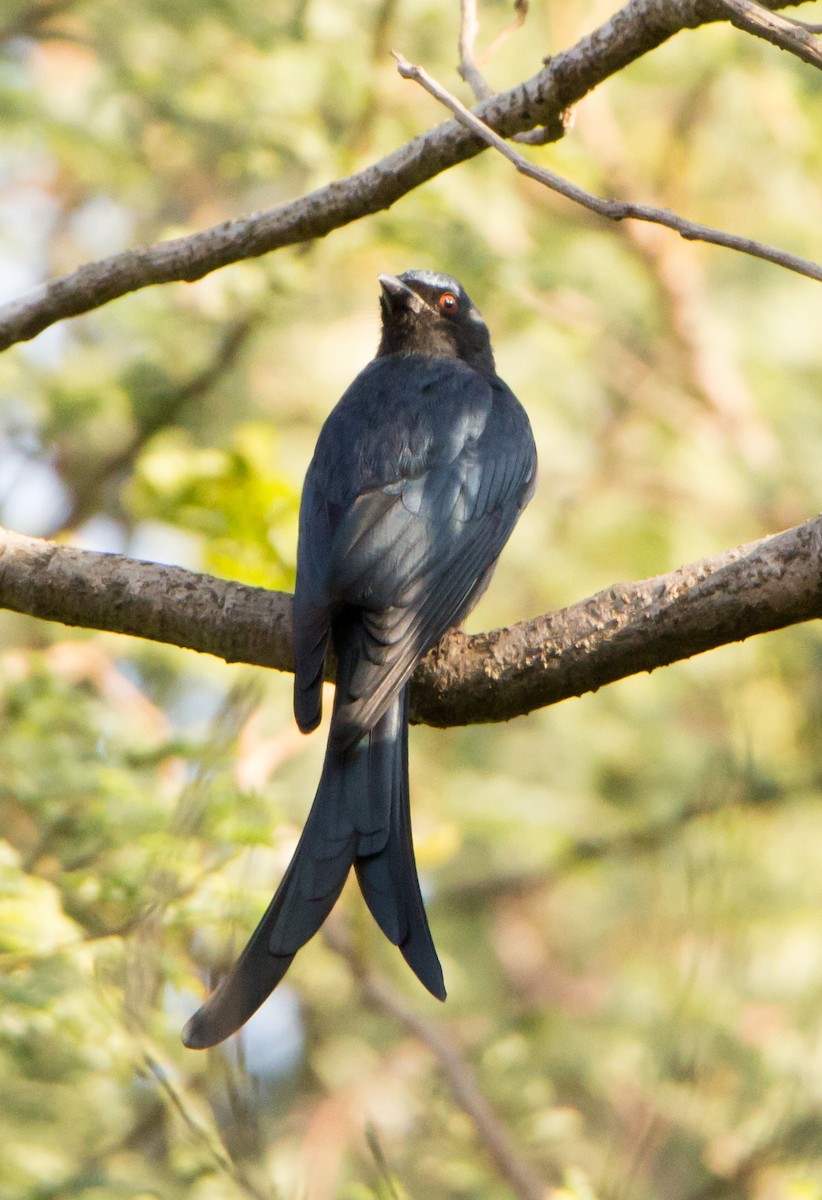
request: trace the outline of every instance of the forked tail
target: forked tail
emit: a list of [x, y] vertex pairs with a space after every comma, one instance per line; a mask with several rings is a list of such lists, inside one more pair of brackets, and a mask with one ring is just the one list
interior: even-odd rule
[[384, 933], [399, 949], [424, 986], [439, 999], [446, 998], [442, 972], [427, 921], [418, 883], [410, 825], [407, 747], [408, 730], [406, 686], [367, 736], [348, 749], [337, 751], [329, 744], [317, 793], [294, 856], [268, 908], [236, 964], [185, 1027], [182, 1040], [189, 1048], [205, 1048], [220, 1042], [242, 1026], [280, 982], [300, 947], [314, 935], [332, 910], [353, 864], [366, 902]]

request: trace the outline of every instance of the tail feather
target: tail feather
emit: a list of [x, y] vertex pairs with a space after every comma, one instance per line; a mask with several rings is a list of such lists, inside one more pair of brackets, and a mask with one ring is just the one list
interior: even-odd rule
[[380, 723], [389, 725], [392, 738], [389, 831], [385, 846], [375, 853], [356, 858], [355, 867], [360, 888], [372, 914], [388, 939], [399, 948], [406, 961], [424, 986], [437, 998], [444, 1001], [446, 994], [442, 970], [430, 931], [419, 886], [411, 832], [408, 775], [408, 690], [406, 686]]
[[312, 823], [322, 792], [322, 780], [320, 790], [292, 861], [269, 906], [240, 957], [206, 1002], [186, 1024], [182, 1036], [185, 1046], [195, 1049], [203, 1049], [217, 1044], [238, 1030], [264, 1002], [286, 973], [296, 953], [318, 930], [330, 912], [344, 885], [356, 853], [355, 836], [337, 844], [337, 854], [328, 854], [331, 844], [317, 844], [316, 821]]
[[282, 979], [300, 947], [315, 934], [331, 911], [354, 864], [365, 900], [386, 936], [398, 947], [423, 984], [440, 999], [445, 997], [442, 973], [425, 915], [416, 872], [410, 826], [407, 756], [407, 697], [405, 689], [366, 737], [344, 752], [329, 745], [317, 793], [294, 856], [270, 904], [237, 962], [209, 999], [184, 1027], [183, 1042], [191, 1048], [205, 1048], [220, 1042], [242, 1026]]

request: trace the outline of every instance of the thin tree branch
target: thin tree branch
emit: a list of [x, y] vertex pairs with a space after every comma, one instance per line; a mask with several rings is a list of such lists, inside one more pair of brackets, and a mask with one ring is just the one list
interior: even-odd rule
[[741, 29], [764, 39], [815, 67], [822, 69], [822, 45], [814, 35], [817, 30], [778, 15], [751, 0], [716, 0], [727, 12], [731, 23]]
[[277, 1193], [272, 1189], [261, 1190], [251, 1181], [242, 1168], [230, 1155], [216, 1126], [195, 1103], [179, 1080], [178, 1073], [173, 1067], [164, 1063], [147, 1039], [135, 1039], [139, 1065], [145, 1074], [157, 1083], [167, 1103], [176, 1110], [196, 1142], [200, 1144], [208, 1154], [217, 1169], [252, 1200], [273, 1200]]
[[497, 34], [490, 45], [480, 56], [480, 63], [485, 64], [496, 51], [509, 37], [523, 26], [529, 11], [529, 0], [514, 0], [514, 19]]
[[101, 496], [108, 483], [132, 469], [140, 452], [155, 434], [173, 424], [190, 405], [207, 394], [234, 365], [261, 318], [261, 313], [254, 311], [229, 322], [223, 329], [214, 352], [209, 361], [186, 380], [178, 382], [169, 381], [158, 394], [150, 412], [145, 415], [130, 438], [109, 457], [96, 462], [68, 463], [60, 455], [58, 462], [74, 488], [74, 497], [70, 510], [48, 534], [51, 538], [64, 531], [75, 528], [90, 517], [101, 503]]
[[[5, 26], [0, 26], [0, 43], [19, 37], [43, 37], [42, 27], [54, 18], [61, 15], [75, 6], [78, 0], [45, 0], [44, 3], [32, 5], [22, 10]], [[49, 30], [46, 36], [52, 36], [53, 31]]]
[[[488, 139], [452, 120], [418, 137], [366, 169], [277, 208], [225, 222], [204, 231], [125, 252], [82, 266], [67, 276], [40, 285], [16, 300], [0, 306], [0, 350], [31, 338], [55, 322], [84, 313], [143, 287], [175, 281], [194, 281], [223, 266], [326, 235], [334, 229], [387, 208], [416, 187], [445, 170], [480, 153]], [[482, 122], [504, 138], [544, 125], [555, 141], [564, 134], [563, 114], [592, 89], [682, 30], [724, 19], [717, 0], [629, 0], [620, 11], [576, 45], [552, 58], [536, 76], [486, 101], [477, 111]], [[786, 7], [791, 0], [774, 0], [773, 8]]]
[[[415, 720], [440, 727], [506, 720], [597, 689], [616, 680], [676, 662], [717, 647], [822, 616], [822, 516], [787, 531], [645, 581], [613, 586], [570, 607], [507, 628], [474, 635], [452, 630], [418, 667], [411, 691]], [[293, 670], [291, 596], [171, 567], [68, 547], [0, 530], [0, 607], [69, 625], [123, 633], [213, 654], [230, 662], [243, 662], [286, 671]]]
[[[476, 0], [461, 0], [461, 15], [458, 47], [460, 59], [458, 69], [460, 76], [470, 87], [476, 100], [480, 102], [488, 100], [495, 94], [480, 70], [475, 52], [475, 43], [478, 31], [477, 7]], [[515, 19], [499, 33], [491, 45], [480, 57], [480, 61], [487, 62], [494, 50], [524, 23], [528, 10], [528, 0], [515, 0]], [[543, 145], [557, 138], [554, 122], [551, 127], [541, 127], [512, 135], [512, 141], [535, 145]]]
[[461, 77], [468, 85], [479, 102], [492, 98], [493, 90], [484, 78], [477, 64], [475, 56], [475, 43], [478, 31], [477, 5], [475, 0], [461, 0], [461, 15], [458, 45], [460, 59], [458, 70]]
[[557, 1193], [555, 1189], [544, 1183], [523, 1157], [507, 1128], [484, 1094], [474, 1069], [440, 1024], [423, 1016], [397, 993], [386, 980], [365, 966], [356, 953], [350, 939], [338, 922], [326, 922], [323, 931], [325, 942], [347, 962], [359, 986], [363, 999], [374, 1008], [388, 1016], [426, 1046], [437, 1062], [452, 1091], [455, 1100], [474, 1125], [480, 1144], [486, 1149], [498, 1173], [519, 1200], [548, 1200]]
[[662, 819], [641, 827], [624, 829], [614, 834], [577, 839], [564, 846], [552, 863], [507, 872], [437, 883], [436, 904], [451, 913], [459, 907], [487, 909], [490, 902], [507, 897], [523, 897], [533, 892], [552, 888], [579, 869], [591, 863], [613, 858], [618, 860], [635, 856], [642, 856], [661, 848], [670, 848], [676, 838], [694, 822], [729, 808], [737, 800], [729, 801], [724, 793], [715, 800], [697, 797]]
[[598, 215], [613, 221], [632, 219], [663, 225], [676, 231], [685, 239], [701, 241], [735, 250], [771, 262], [818, 281], [822, 281], [822, 265], [815, 262], [751, 239], [692, 222], [668, 210], [627, 202], [603, 199], [588, 192], [553, 172], [533, 164], [435, 80], [422, 68], [410, 63], [400, 54], [394, 52], [401, 76], [416, 82], [435, 98], [449, 108], [464, 125], [483, 139], [513, 164], [518, 171]]
[[[475, 50], [475, 44], [479, 28], [477, 13], [477, 0], [461, 0], [461, 10], [458, 46], [460, 59], [458, 69], [460, 76], [470, 87], [477, 101], [489, 100], [495, 93], [480, 71]], [[529, 0], [514, 0], [515, 19], [501, 30], [486, 51], [479, 56], [479, 61], [485, 64], [510, 35], [522, 27], [528, 14]]]
[[[713, 336], [704, 263], [689, 254], [687, 263], [682, 260], [689, 251], [663, 227], [643, 222], [625, 221], [620, 228], [627, 242], [646, 264], [659, 292], [661, 311], [683, 356], [673, 355], [667, 338], [661, 357], [643, 369], [651, 371], [657, 381], [677, 378], [676, 389], [690, 391], [719, 421], [744, 461], [757, 471], [774, 454], [774, 435], [756, 409], [756, 404], [733, 353]], [[606, 93], [601, 91], [587, 101], [575, 124], [575, 136], [591, 151], [601, 178], [600, 189], [635, 202], [644, 183], [627, 166], [628, 157], [621, 129]], [[609, 346], [606, 338], [602, 349], [614, 384], [633, 403], [638, 380], [636, 367], [620, 343]], [[693, 94], [682, 99], [687, 125], [699, 120], [699, 103]], [[765, 528], [780, 528], [780, 521], [759, 508], [759, 516]], [[671, 174], [669, 161], [660, 172], [666, 188]], [[680, 125], [676, 142], [680, 150], [687, 128]], [[542, 306], [542, 297], [534, 296], [531, 303]], [[688, 420], [683, 409], [677, 421]], [[690, 410], [690, 400], [683, 400]]]

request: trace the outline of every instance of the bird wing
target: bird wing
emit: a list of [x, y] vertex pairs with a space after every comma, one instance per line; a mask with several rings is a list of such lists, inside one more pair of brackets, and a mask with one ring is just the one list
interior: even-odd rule
[[423, 472], [361, 493], [342, 518], [333, 535], [328, 576], [342, 608], [345, 638], [357, 642], [356, 666], [346, 681], [345, 695], [336, 698], [333, 737], [338, 747], [349, 745], [374, 725], [424, 654], [450, 626], [464, 617], [482, 590], [533, 486], [536, 464], [533, 442], [522, 410], [506, 388], [498, 412], [493, 405], [480, 437], [467, 437], [463, 445], [448, 461], [435, 461]]
[[331, 629], [331, 606], [328, 594], [328, 569], [333, 543], [333, 528], [339, 519], [339, 513], [327, 501], [318, 485], [315, 472], [309, 468], [301, 501], [298, 563], [293, 612], [293, 628], [295, 667], [294, 686], [294, 710], [297, 723], [302, 732], [307, 733], [316, 728], [321, 718], [322, 694], [326, 658]]

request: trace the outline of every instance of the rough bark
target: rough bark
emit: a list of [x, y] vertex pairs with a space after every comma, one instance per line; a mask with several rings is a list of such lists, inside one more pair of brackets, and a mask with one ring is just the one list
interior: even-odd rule
[[[570, 607], [507, 628], [473, 635], [454, 630], [422, 662], [413, 680], [413, 711], [415, 720], [439, 727], [506, 720], [643, 671], [649, 671], [732, 642], [822, 616], [822, 517], [792, 529], [648, 580], [612, 586]], [[291, 596], [171, 567], [64, 546], [0, 530], [0, 607], [69, 625], [118, 632], [206, 652], [227, 660], [292, 671]]]

